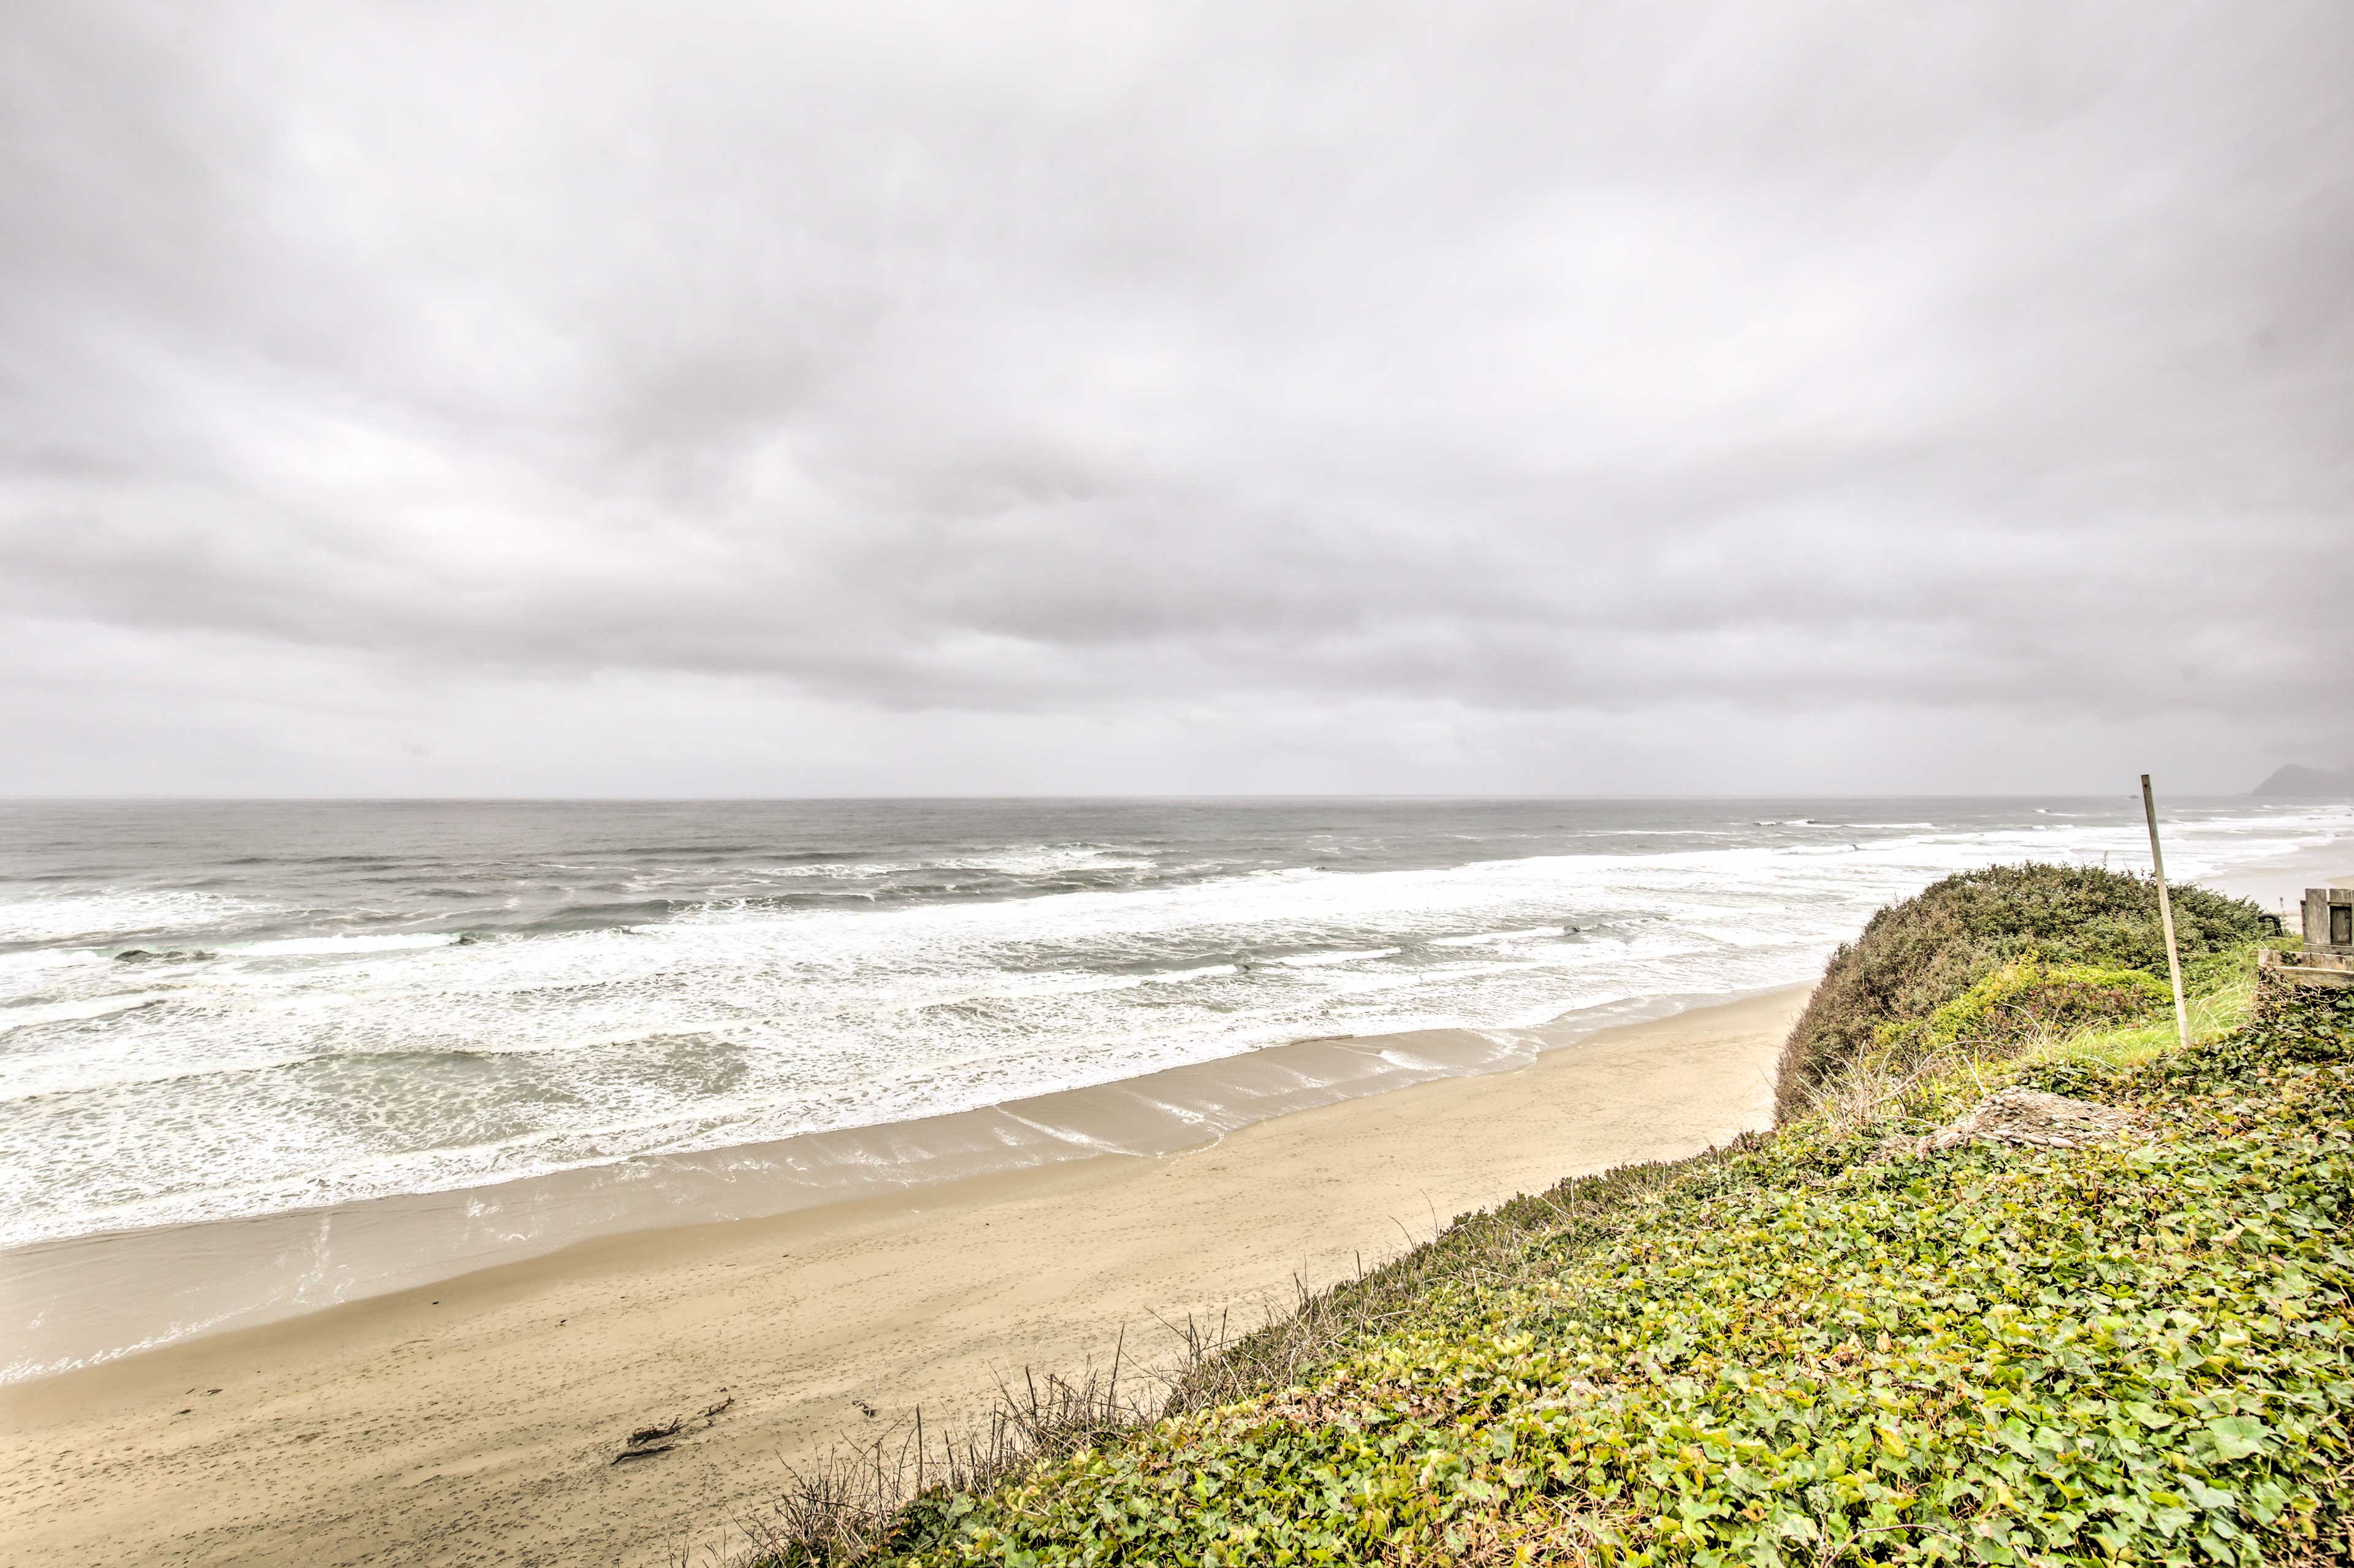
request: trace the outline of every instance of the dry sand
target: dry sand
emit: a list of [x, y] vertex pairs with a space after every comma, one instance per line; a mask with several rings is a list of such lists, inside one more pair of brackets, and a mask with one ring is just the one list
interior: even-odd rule
[[[1152, 1315], [1253, 1320], [1289, 1298], [1295, 1275], [1319, 1286], [1429, 1235], [1435, 1221], [1586, 1171], [1693, 1152], [1769, 1121], [1773, 1059], [1806, 994], [1799, 988], [1603, 1033], [1509, 1074], [1444, 1080], [1261, 1122], [1202, 1150], [1152, 1158], [1107, 1157], [760, 1219], [625, 1235], [284, 1322], [183, 1343], [103, 1366], [0, 1391], [0, 1560], [9, 1563], [658, 1564], [726, 1545], [729, 1519], [757, 1516], [788, 1464], [923, 1407], [933, 1429], [977, 1413], [997, 1376], [1103, 1360], [1124, 1324], [1131, 1354], [1167, 1343]], [[734, 1405], [664, 1455], [616, 1467], [610, 1459], [632, 1427], [714, 1403], [725, 1390]]]

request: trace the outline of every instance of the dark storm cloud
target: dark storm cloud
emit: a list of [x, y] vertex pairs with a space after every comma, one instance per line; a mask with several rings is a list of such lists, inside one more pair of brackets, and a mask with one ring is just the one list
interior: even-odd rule
[[[101, 684], [109, 653], [227, 671], [231, 645], [387, 679], [729, 681], [882, 716], [922, 708], [1082, 717], [1146, 705], [1351, 704], [1381, 715], [1624, 713], [1656, 705], [2209, 715], [2219, 744], [2354, 736], [2297, 694], [2345, 612], [2354, 538], [2354, 12], [2324, 0], [2290, 5], [1182, 7], [20, 5], [7, 23], [0, 238], [0, 607], [45, 652], [17, 694]], [[1867, 753], [1878, 719], [1829, 738]]]

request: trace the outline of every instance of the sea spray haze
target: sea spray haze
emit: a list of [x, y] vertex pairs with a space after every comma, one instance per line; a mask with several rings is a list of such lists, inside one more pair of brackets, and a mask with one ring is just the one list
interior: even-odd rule
[[[1447, 1025], [1504, 1033], [1585, 1010], [1643, 1008], [1807, 980], [1872, 909], [1958, 868], [2027, 858], [2135, 865], [2145, 850], [2130, 800], [2106, 800], [1683, 801], [1420, 800], [658, 803], [7, 804], [0, 815], [0, 1236], [6, 1244], [270, 1212], [907, 1119], [1228, 1056], [1290, 1040]], [[2179, 812], [2181, 874], [2275, 856], [2354, 828], [2344, 807], [2232, 803]]]

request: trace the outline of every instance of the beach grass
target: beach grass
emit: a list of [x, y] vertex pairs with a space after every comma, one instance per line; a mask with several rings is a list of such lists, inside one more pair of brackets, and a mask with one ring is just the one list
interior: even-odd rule
[[[2354, 1212], [2354, 1002], [2341, 998], [2253, 1015], [2253, 945], [2214, 948], [2197, 968], [2190, 1047], [2177, 1045], [2170, 1009], [2072, 1029], [2000, 1027], [1912, 1055], [1868, 1049], [1812, 1080], [1802, 1111], [1777, 1129], [1682, 1163], [1627, 1168], [1458, 1218], [1420, 1248], [1301, 1300], [1291, 1316], [1235, 1338], [1180, 1324], [1183, 1353], [1164, 1382], [1092, 1379], [1013, 1389], [990, 1436], [921, 1474], [878, 1442], [856, 1487], [844, 1465], [801, 1478], [766, 1548], [767, 1563], [1900, 1563], [2347, 1562], [2354, 1489], [2354, 1257], [2344, 1239]], [[2142, 1135], [2073, 1150], [1967, 1147], [1930, 1159], [1884, 1159], [1890, 1139], [1923, 1132], [2013, 1084], [2096, 1100], [2138, 1118]], [[1915, 1024], [1955, 1000], [1951, 982], [1920, 1001]]]

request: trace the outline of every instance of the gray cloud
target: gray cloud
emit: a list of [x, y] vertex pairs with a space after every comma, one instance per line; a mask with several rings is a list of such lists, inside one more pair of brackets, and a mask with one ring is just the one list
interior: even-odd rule
[[1022, 7], [20, 5], [0, 84], [0, 712], [26, 742], [0, 789], [192, 789], [1670, 788], [1705, 758], [1719, 788], [2024, 788], [2098, 782], [2153, 759], [2205, 786], [2236, 785], [2285, 755], [2354, 756], [2354, 717], [2324, 698], [2354, 576], [2354, 13], [2311, 5]]

